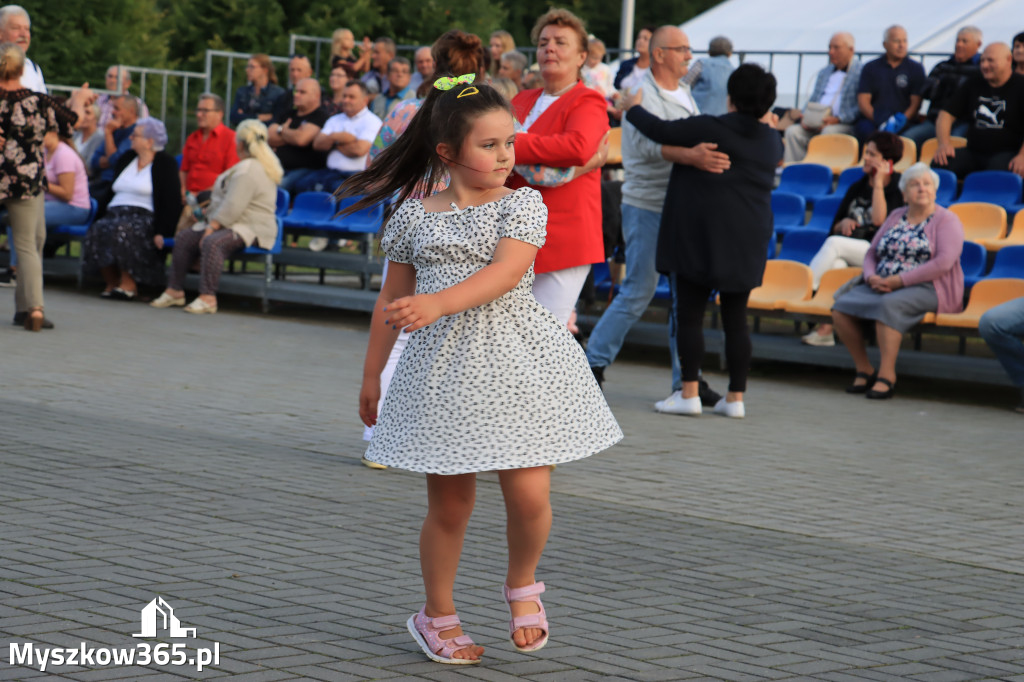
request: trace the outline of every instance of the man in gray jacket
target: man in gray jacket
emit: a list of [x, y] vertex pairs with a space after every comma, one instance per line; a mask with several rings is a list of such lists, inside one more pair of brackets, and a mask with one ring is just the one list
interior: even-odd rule
[[[625, 249], [626, 276], [617, 294], [598, 322], [589, 338], [587, 353], [589, 363], [599, 383], [604, 382], [604, 369], [613, 362], [622, 347], [626, 334], [647, 308], [656, 290], [659, 274], [655, 269], [655, 254], [662, 209], [665, 199], [672, 163], [690, 165], [706, 171], [720, 173], [729, 168], [729, 157], [715, 150], [715, 144], [702, 144], [692, 148], [662, 146], [641, 135], [631, 124], [623, 120], [622, 151], [625, 180], [622, 189], [622, 226]], [[650, 40], [651, 66], [642, 83], [644, 108], [664, 120], [674, 120], [699, 114], [688, 87], [679, 81], [686, 74], [691, 52], [688, 36], [678, 28], [670, 25], [657, 29]], [[657, 411], [673, 413], [681, 399], [681, 372], [677, 356], [673, 320], [669, 322], [669, 343], [673, 366], [672, 395], [655, 405]], [[719, 397], [702, 382], [702, 401], [712, 405]]]

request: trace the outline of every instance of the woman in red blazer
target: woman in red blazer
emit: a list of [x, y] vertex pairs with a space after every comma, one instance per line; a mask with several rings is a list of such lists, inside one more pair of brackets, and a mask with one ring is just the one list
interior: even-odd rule
[[[516, 116], [527, 132], [516, 135], [516, 164], [587, 168], [608, 130], [605, 100], [599, 92], [585, 86], [580, 77], [580, 70], [587, 56], [588, 38], [582, 21], [566, 9], [554, 9], [542, 16], [535, 25], [531, 35], [538, 48], [537, 56], [544, 88], [521, 91], [512, 101]], [[549, 211], [546, 242], [536, 256], [534, 295], [564, 324], [568, 322], [591, 265], [604, 259], [601, 204], [600, 171], [595, 168], [558, 187], [537, 186]], [[516, 173], [510, 180], [510, 186], [516, 189], [529, 183]]]

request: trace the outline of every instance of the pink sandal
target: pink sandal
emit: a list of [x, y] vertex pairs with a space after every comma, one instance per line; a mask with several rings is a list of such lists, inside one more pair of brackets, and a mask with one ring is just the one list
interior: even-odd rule
[[438, 633], [461, 626], [461, 622], [457, 614], [432, 618], [425, 615], [424, 608], [418, 613], [410, 617], [407, 622], [408, 629], [425, 654], [432, 660], [438, 663], [460, 665], [476, 664], [480, 663], [481, 659], [469, 659], [453, 658], [454, 653], [474, 645], [473, 641], [467, 634], [448, 639], [442, 639]]
[[[509, 625], [509, 640], [519, 652], [534, 652], [545, 646], [548, 641], [549, 628], [545, 610], [539, 595], [545, 591], [544, 582], [537, 582], [533, 584], [518, 588], [510, 588], [506, 585], [503, 586], [503, 593], [505, 601], [509, 609], [510, 618]], [[514, 631], [524, 628], [532, 628], [541, 629], [544, 634], [539, 638], [525, 647], [518, 647], [513, 638]], [[536, 603], [539, 609], [538, 613], [513, 617], [511, 607], [512, 601], [521, 602], [530, 601]]]

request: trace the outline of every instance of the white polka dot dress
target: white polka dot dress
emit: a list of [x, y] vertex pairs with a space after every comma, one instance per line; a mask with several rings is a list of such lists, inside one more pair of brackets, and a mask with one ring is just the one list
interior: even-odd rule
[[[534, 273], [532, 265], [514, 289], [493, 301], [452, 316], [446, 316], [410, 335], [383, 403], [365, 458], [371, 461], [412, 471], [445, 475], [549, 465], [583, 458], [614, 445], [623, 436], [592, 374], [582, 349], [565, 327], [532, 294]], [[547, 210], [537, 190], [523, 187], [495, 202], [462, 210], [426, 213], [418, 200], [407, 200], [388, 222], [381, 245], [390, 261], [414, 264], [417, 277], [416, 293], [435, 293], [461, 282], [490, 263], [499, 240], [507, 236], [539, 247], [544, 244]]]

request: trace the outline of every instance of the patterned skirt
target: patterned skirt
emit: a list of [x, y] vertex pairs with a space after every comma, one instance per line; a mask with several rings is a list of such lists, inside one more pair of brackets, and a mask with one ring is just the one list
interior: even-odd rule
[[165, 257], [154, 243], [155, 232], [153, 212], [142, 208], [129, 206], [118, 206], [108, 210], [107, 214], [91, 226], [83, 242], [83, 253], [87, 269], [93, 273], [103, 267], [115, 267], [131, 276], [138, 284], [163, 288], [166, 281]]

